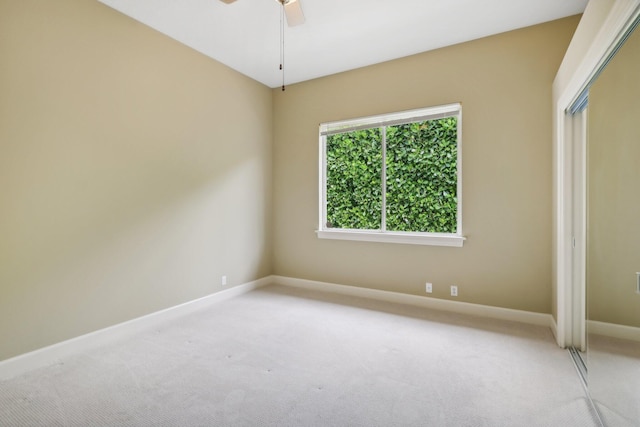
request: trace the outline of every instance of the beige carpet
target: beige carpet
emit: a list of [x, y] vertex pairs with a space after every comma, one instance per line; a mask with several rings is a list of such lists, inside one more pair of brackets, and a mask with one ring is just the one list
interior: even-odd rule
[[58, 364], [0, 383], [0, 426], [537, 426], [582, 427], [595, 425], [569, 353], [557, 347], [548, 328], [492, 320], [276, 286], [270, 286], [224, 302], [216, 306], [110, 346], [74, 356]]

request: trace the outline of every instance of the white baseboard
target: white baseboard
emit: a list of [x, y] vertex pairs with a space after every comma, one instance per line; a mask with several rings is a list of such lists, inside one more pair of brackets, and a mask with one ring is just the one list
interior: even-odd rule
[[334, 293], [452, 312], [549, 327], [554, 331], [554, 323], [552, 315], [432, 298], [393, 292], [279, 276], [268, 276], [263, 278], [150, 314], [24, 354], [0, 362], [0, 380], [11, 378], [32, 370], [57, 363], [62, 359], [152, 328], [165, 322], [197, 311], [269, 284], [275, 284]]
[[11, 378], [32, 370], [57, 363], [63, 358], [94, 348], [154, 327], [169, 320], [177, 318], [251, 291], [262, 286], [270, 284], [273, 280], [271, 275], [257, 280], [240, 285], [191, 301], [137, 318], [93, 332], [5, 360], [0, 362], [0, 380]]
[[553, 315], [497, 307], [425, 297], [421, 296], [344, 285], [278, 276], [271, 276], [273, 283], [288, 286], [336, 293], [344, 295], [366, 298], [427, 308], [510, 321], [525, 323], [553, 328]]
[[640, 342], [640, 328], [623, 325], [609, 323], [589, 320], [587, 322], [587, 329], [589, 334], [593, 334], [616, 338]]

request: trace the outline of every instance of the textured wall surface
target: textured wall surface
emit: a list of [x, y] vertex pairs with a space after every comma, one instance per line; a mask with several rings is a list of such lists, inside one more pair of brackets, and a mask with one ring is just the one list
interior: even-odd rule
[[271, 90], [93, 0], [7, 1], [0, 1], [0, 256], [0, 360], [219, 291], [222, 275], [228, 275], [229, 287], [270, 274], [272, 94]]
[[[434, 297], [448, 298], [448, 285], [458, 285], [460, 294], [456, 300], [545, 313], [551, 313], [551, 120], [551, 90], [553, 80], [580, 18], [572, 17], [291, 86], [284, 92], [274, 90], [274, 268], [275, 274], [415, 294], [424, 294], [424, 281], [434, 282]], [[463, 110], [462, 127], [463, 231], [467, 238], [463, 248], [453, 248], [325, 240], [319, 240], [314, 232], [318, 223], [318, 125], [323, 122], [445, 104], [461, 101]]]

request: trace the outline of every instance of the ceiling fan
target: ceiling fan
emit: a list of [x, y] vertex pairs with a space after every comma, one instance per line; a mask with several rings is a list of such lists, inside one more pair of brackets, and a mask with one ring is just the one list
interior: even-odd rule
[[[299, 0], [274, 0], [283, 6], [286, 17], [287, 23], [289, 27], [293, 27], [305, 23], [305, 18]], [[229, 4], [234, 2], [237, 0], [219, 0], [224, 3]]]

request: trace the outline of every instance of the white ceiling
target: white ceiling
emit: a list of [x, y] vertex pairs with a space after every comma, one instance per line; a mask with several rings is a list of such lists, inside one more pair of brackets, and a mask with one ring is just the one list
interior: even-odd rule
[[[390, 60], [466, 41], [573, 15], [583, 12], [589, 0], [300, 0], [306, 20], [305, 24], [285, 29], [285, 82], [290, 84]], [[119, 11], [270, 87], [278, 87], [283, 83], [280, 69], [280, 4], [275, 0], [240, 0], [228, 5], [218, 0], [99, 0]]]

